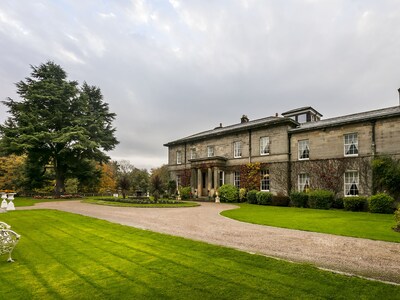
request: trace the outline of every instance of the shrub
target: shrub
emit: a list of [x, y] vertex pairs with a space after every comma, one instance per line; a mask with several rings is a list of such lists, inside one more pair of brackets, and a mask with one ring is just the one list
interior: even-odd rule
[[291, 206], [300, 207], [305, 207], [307, 206], [308, 198], [308, 194], [303, 192], [292, 192], [290, 195], [290, 202]]
[[268, 192], [259, 191], [261, 192], [257, 192], [256, 196], [257, 200], [257, 204], [262, 205], [270, 205], [272, 201], [272, 194]]
[[334, 200], [334, 193], [330, 191], [326, 190], [314, 190], [309, 193], [308, 205], [310, 208], [321, 209], [328, 209], [331, 207]]
[[373, 196], [372, 196], [368, 199], [369, 209], [371, 213], [378, 213], [389, 214], [393, 213], [393, 207], [394, 199], [390, 196], [384, 193], [380, 193]]
[[400, 207], [395, 211], [394, 216], [396, 223], [396, 224], [393, 228], [395, 231], [400, 232]]
[[247, 192], [245, 188], [240, 188], [239, 191], [239, 198], [240, 202], [246, 202], [246, 194]]
[[273, 195], [272, 198], [271, 205], [276, 206], [289, 206], [290, 200], [291, 199], [287, 196], [281, 195]]
[[334, 208], [339, 209], [343, 209], [344, 207], [344, 202], [343, 198], [335, 198], [333, 202], [331, 207]]
[[218, 190], [221, 202], [237, 202], [239, 198], [239, 195], [238, 190], [235, 186], [228, 184], [224, 184], [226, 185], [222, 185]]
[[191, 193], [191, 187], [180, 187], [179, 190], [181, 199], [184, 200], [192, 199], [191, 198], [192, 194]]
[[346, 197], [344, 198], [343, 199], [343, 205], [345, 210], [352, 211], [363, 211], [367, 210], [368, 203], [367, 202], [367, 198], [365, 197]]
[[256, 196], [258, 191], [256, 190], [251, 190], [247, 192], [247, 202], [251, 204], [257, 204], [257, 196]]

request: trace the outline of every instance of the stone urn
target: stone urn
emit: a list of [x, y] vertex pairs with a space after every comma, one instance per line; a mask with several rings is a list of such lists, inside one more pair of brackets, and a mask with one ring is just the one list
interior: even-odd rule
[[15, 210], [15, 207], [13, 202], [14, 198], [14, 195], [17, 193], [8, 193], [8, 198], [9, 202], [7, 206], [7, 211]]
[[218, 192], [216, 192], [215, 204], [216, 203], [220, 203], [220, 198]]
[[1, 205], [1, 209], [6, 209], [7, 207], [7, 203], [6, 198], [7, 200], [7, 194], [3, 192], [1, 192], [1, 198], [2, 200]]

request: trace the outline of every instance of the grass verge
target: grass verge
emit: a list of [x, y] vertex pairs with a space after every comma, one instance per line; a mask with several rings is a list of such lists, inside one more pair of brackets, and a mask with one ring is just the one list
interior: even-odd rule
[[44, 202], [65, 201], [72, 200], [81, 200], [79, 199], [36, 199], [29, 197], [16, 197], [14, 201], [13, 200], [15, 207], [29, 206], [33, 206], [37, 203]]
[[2, 285], [0, 292], [0, 299], [175, 299], [247, 299], [300, 298], [319, 299], [323, 298], [360, 299], [399, 299], [400, 287], [353, 277], [349, 277], [320, 270], [305, 264], [296, 264], [247, 253], [227, 248], [137, 229], [83, 216], [63, 212], [47, 210], [17, 211], [1, 215], [1, 220], [11, 225], [22, 237], [14, 252], [15, 263], [6, 263], [6, 255], [0, 256], [0, 281]]
[[355, 237], [394, 242], [400, 242], [400, 233], [392, 230], [395, 223], [393, 215], [387, 214], [375, 214], [363, 212], [355, 212], [336, 210], [323, 210], [304, 208], [286, 207], [264, 206], [243, 203], [239, 204], [240, 208], [221, 212], [222, 215], [230, 218], [245, 222], [264, 225], [324, 233], [346, 236]]

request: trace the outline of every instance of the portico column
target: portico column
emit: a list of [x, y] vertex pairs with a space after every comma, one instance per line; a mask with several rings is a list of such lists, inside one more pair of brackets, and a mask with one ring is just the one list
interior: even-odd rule
[[194, 192], [194, 191], [197, 187], [196, 176], [196, 172], [194, 168], [192, 168], [191, 171], [191, 190], [193, 194]]
[[202, 195], [202, 172], [200, 168], [198, 169], [197, 170], [197, 193], [198, 197], [201, 197]]
[[208, 168], [207, 184], [208, 191], [211, 192], [207, 195], [210, 196], [211, 194], [212, 183], [211, 185], [212, 178], [212, 169], [210, 168]]
[[214, 187], [215, 191], [217, 191], [219, 187], [218, 185], [219, 183], [219, 169], [220, 168], [216, 167], [214, 169]]

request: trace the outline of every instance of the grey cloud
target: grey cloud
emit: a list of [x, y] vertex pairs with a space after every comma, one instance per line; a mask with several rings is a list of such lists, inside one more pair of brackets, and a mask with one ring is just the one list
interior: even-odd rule
[[[217, 126], [220, 122], [226, 125], [238, 122], [241, 115], [246, 114], [253, 119], [275, 114], [300, 106], [311, 105], [327, 117], [396, 105], [398, 101], [397, 89], [400, 85], [400, 55], [400, 4], [396, 1], [287, 1], [283, 2], [273, 1], [131, 1], [114, 2], [80, 1], [10, 1], [3, 2], [0, 11], [0, 98], [15, 97], [14, 83], [29, 75], [29, 64], [37, 65], [50, 59], [61, 65], [68, 73], [71, 79], [99, 86], [112, 111], [117, 113], [117, 135], [121, 142], [110, 154], [113, 158], [128, 159], [138, 167], [154, 167], [167, 161], [166, 149], [161, 145], [169, 141]], [[4, 109], [0, 109], [0, 122], [4, 122], [6, 115]]]

